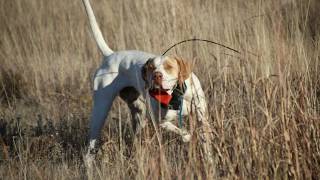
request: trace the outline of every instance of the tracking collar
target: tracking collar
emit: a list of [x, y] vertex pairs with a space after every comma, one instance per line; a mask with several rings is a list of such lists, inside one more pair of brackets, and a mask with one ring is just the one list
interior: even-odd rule
[[162, 108], [173, 110], [178, 110], [181, 108], [183, 95], [185, 94], [187, 85], [186, 87], [186, 85], [184, 81], [180, 86], [180, 83], [177, 83], [173, 90], [172, 94], [170, 95], [164, 91], [160, 91], [156, 89], [150, 89], [149, 92], [150, 96], [154, 98], [155, 100], [159, 102]]

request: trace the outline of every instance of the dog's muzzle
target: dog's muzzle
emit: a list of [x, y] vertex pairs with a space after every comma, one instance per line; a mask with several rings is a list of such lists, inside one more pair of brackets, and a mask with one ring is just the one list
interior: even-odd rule
[[168, 107], [169, 104], [172, 98], [172, 96], [166, 91], [168, 91], [167, 89], [163, 89], [162, 85], [163, 77], [162, 73], [160, 72], [154, 72], [152, 78], [152, 88], [148, 90], [151, 97], [152, 97], [159, 102], [162, 106], [167, 107]]
[[153, 85], [155, 85], [157, 87], [162, 88], [162, 86], [163, 76], [161, 72], [154, 72], [153, 75], [152, 79], [153, 83]]

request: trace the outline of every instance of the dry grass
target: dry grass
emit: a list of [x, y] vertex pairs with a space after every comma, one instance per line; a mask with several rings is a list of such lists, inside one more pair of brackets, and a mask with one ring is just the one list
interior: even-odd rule
[[[140, 139], [129, 146], [130, 134], [130, 118], [123, 102], [119, 100], [115, 102], [104, 131], [103, 159], [95, 168], [94, 177], [104, 179], [191, 179], [195, 178], [284, 179], [320, 179], [320, 75], [319, 71], [320, 37], [318, 31], [320, 27], [318, 10], [320, 6], [316, 0], [261, 1], [229, 1], [177, 0], [105, 1], [91, 0], [99, 22], [110, 45], [114, 50], [136, 49], [160, 54], [170, 45], [180, 40], [195, 37], [214, 40], [238, 49], [244, 53], [239, 55], [213, 45], [202, 43], [188, 43], [180, 46], [169, 52], [195, 61], [195, 71], [199, 76], [205, 89], [209, 104], [210, 120], [214, 135], [214, 168], [203, 164], [200, 157], [196, 138], [189, 144], [182, 144], [172, 136], [164, 138], [161, 152], [152, 132], [152, 128], [147, 128]], [[101, 57], [89, 32], [88, 22], [80, 0], [57, 0], [51, 1], [29, 0], [0, 1], [0, 119], [0, 177], [7, 179], [82, 179], [87, 177], [81, 158], [85, 148], [91, 105], [91, 76], [100, 63]], [[213, 174], [208, 173], [209, 168], [213, 169]]]

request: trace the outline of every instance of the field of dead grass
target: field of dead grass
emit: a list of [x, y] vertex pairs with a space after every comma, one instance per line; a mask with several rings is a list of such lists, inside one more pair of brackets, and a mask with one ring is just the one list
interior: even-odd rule
[[[217, 1], [193, 0], [162, 1], [154, 0], [131, 1], [127, 0], [91, 0], [99, 23], [110, 46], [113, 50], [135, 49], [159, 54], [178, 41], [194, 37], [213, 40], [240, 50], [242, 54], [236, 54], [220, 47], [209, 44], [196, 42], [186, 43], [173, 49], [169, 54], [178, 55], [195, 63], [194, 70], [199, 77], [205, 90], [209, 106], [210, 122], [214, 137], [214, 167], [206, 166], [201, 159], [196, 138], [189, 144], [183, 144], [174, 135], [164, 135], [161, 152], [151, 127], [147, 127], [140, 139], [129, 146], [132, 136], [130, 129], [130, 117], [124, 103], [119, 99], [115, 101], [104, 129], [102, 141], [104, 145], [100, 151], [100, 159], [94, 168], [93, 179], [277, 179], [320, 179], [320, 60], [319, 10], [320, 4], [317, 0], [256, 1], [252, 0]], [[86, 148], [88, 126], [92, 101], [92, 75], [101, 62], [101, 56], [90, 33], [88, 22], [81, 0], [56, 0], [52, 1], [30, 0], [2, 0], [0, 5], [0, 179], [83, 179], [88, 178], [81, 158]]]

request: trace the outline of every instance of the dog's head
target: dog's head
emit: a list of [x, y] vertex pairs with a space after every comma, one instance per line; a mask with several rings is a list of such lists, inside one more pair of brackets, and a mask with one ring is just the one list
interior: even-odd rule
[[191, 70], [191, 64], [188, 62], [179, 58], [175, 57], [160, 56], [160, 57], [153, 58], [148, 60], [145, 64], [142, 69], [142, 76], [148, 88], [153, 88], [163, 90], [167, 92], [169, 94], [171, 94], [173, 89], [176, 85], [178, 83], [181, 85], [190, 75], [192, 71]]

